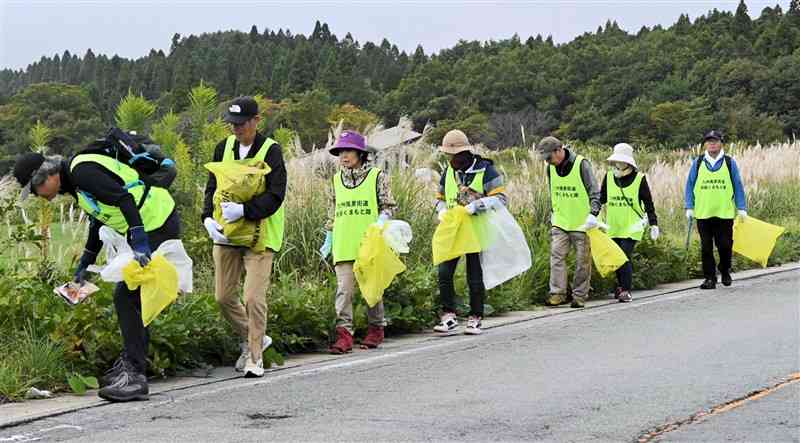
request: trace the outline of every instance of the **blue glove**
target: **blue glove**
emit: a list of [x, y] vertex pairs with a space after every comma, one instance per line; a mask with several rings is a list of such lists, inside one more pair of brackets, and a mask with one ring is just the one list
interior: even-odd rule
[[326, 231], [325, 235], [325, 239], [323, 244], [319, 250], [319, 251], [323, 258], [325, 258], [329, 256], [332, 250], [333, 240], [332, 231]]
[[87, 268], [96, 262], [97, 252], [93, 252], [85, 249], [79, 261], [78, 266], [75, 272], [74, 277], [74, 282], [78, 283], [82, 285], [86, 281], [86, 276]]
[[148, 237], [143, 226], [137, 226], [129, 229], [130, 239], [131, 244], [134, 254], [134, 259], [143, 267], [149, 263], [152, 252], [150, 248]]
[[390, 216], [389, 215], [385, 213], [381, 213], [376, 222], [376, 223], [379, 227], [383, 227], [386, 222], [390, 220]]

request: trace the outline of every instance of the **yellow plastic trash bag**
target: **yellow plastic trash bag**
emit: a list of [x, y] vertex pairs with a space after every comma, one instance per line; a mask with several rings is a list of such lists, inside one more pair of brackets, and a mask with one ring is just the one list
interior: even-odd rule
[[178, 274], [176, 268], [167, 259], [160, 255], [154, 255], [152, 259], [144, 268], [135, 260], [130, 261], [123, 269], [123, 277], [126, 284], [131, 291], [141, 286], [142, 319], [144, 326], [148, 326], [158, 315], [161, 311], [169, 305], [177, 298], [178, 290]]
[[388, 246], [383, 236], [383, 228], [372, 224], [368, 229], [362, 241], [358, 252], [358, 256], [354, 264], [354, 273], [361, 292], [369, 307], [373, 307], [382, 300], [384, 291], [391, 283], [395, 276], [407, 269], [394, 251]]
[[593, 228], [587, 231], [590, 242], [591, 254], [596, 268], [601, 276], [605, 277], [619, 268], [628, 260], [623, 250], [604, 232], [598, 228]]
[[758, 263], [765, 267], [767, 266], [768, 259], [772, 252], [779, 236], [785, 231], [784, 227], [776, 226], [749, 216], [742, 221], [737, 217], [734, 222], [733, 231], [733, 251]]
[[242, 218], [232, 223], [226, 222], [222, 216], [221, 203], [226, 202], [245, 203], [266, 190], [266, 177], [271, 171], [270, 167], [263, 161], [255, 159], [245, 159], [236, 161], [222, 162], [214, 162], [205, 164], [206, 169], [213, 173], [216, 179], [217, 187], [213, 197], [214, 211], [213, 216], [215, 220], [223, 226], [223, 233], [232, 245], [249, 247], [256, 252], [263, 250], [263, 246], [259, 241], [261, 236], [268, 235], [261, 228], [261, 221], [252, 221]]
[[488, 244], [486, 221], [485, 215], [470, 215], [463, 206], [457, 206], [444, 212], [443, 219], [436, 228], [432, 239], [433, 263], [435, 265], [460, 257], [466, 254], [481, 252], [482, 246]]

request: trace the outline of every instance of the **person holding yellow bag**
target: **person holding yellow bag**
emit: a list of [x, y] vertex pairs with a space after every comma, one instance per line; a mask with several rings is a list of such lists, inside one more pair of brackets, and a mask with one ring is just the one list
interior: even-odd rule
[[[389, 176], [369, 163], [369, 154], [365, 138], [356, 131], [343, 131], [329, 152], [339, 158], [341, 168], [332, 179], [332, 200], [329, 209], [324, 243], [319, 252], [325, 257], [332, 253], [337, 280], [337, 287], [335, 299], [336, 321], [336, 341], [330, 348], [331, 354], [351, 353], [353, 345], [353, 297], [355, 292], [356, 278], [354, 271], [354, 263], [358, 257], [360, 246], [371, 224], [377, 223], [381, 226], [393, 217], [397, 205], [391, 193]], [[385, 322], [383, 301], [367, 309], [368, 323], [368, 332], [362, 343], [362, 348], [369, 349], [376, 348], [383, 342]]]
[[[473, 148], [463, 131], [456, 129], [448, 132], [444, 137], [439, 150], [449, 156], [449, 163], [442, 175], [437, 196], [436, 209], [439, 221], [443, 220], [447, 211], [457, 207], [463, 207], [469, 215], [479, 214], [495, 206], [507, 204], [503, 176], [495, 169], [491, 160], [483, 158], [473, 152]], [[438, 264], [438, 280], [440, 301], [442, 312], [439, 324], [434, 327], [434, 331], [443, 334], [456, 333], [458, 326], [455, 301], [456, 297], [453, 279], [460, 256]], [[464, 334], [476, 335], [481, 333], [481, 322], [484, 312], [485, 287], [479, 253], [467, 253], [466, 257], [467, 267], [467, 281], [470, 297], [470, 311]]]
[[612, 168], [605, 176], [601, 185], [601, 204], [607, 205], [606, 219], [608, 226], [608, 234], [612, 239], [624, 252], [629, 260], [616, 271], [617, 280], [616, 297], [622, 303], [632, 301], [631, 291], [632, 287], [632, 271], [631, 254], [637, 242], [642, 239], [646, 226], [650, 225], [649, 234], [651, 239], [656, 240], [659, 236], [658, 222], [649, 186], [644, 174], [639, 171], [633, 155], [633, 147], [626, 143], [619, 143], [613, 147], [613, 153], [607, 160]]
[[589, 160], [564, 146], [562, 142], [555, 137], [549, 136], [542, 139], [536, 146], [536, 152], [548, 165], [548, 177], [551, 199], [552, 212], [551, 217], [550, 292], [546, 305], [557, 306], [567, 302], [567, 278], [566, 259], [572, 244], [576, 251], [576, 268], [573, 281], [571, 308], [583, 308], [589, 293], [592, 268], [592, 258], [590, 242], [585, 231], [599, 226], [597, 218], [601, 208], [600, 201], [600, 191], [595, 180]]
[[[217, 196], [216, 201], [220, 203], [215, 208], [215, 195], [218, 191], [216, 174], [210, 172], [205, 192], [205, 202], [202, 217], [203, 223], [213, 243], [213, 256], [215, 271], [215, 296], [223, 315], [242, 339], [240, 355], [235, 365], [235, 371], [244, 372], [244, 377], [261, 377], [264, 373], [262, 354], [272, 343], [271, 337], [265, 335], [267, 315], [267, 299], [274, 255], [282, 247], [284, 231], [284, 213], [283, 204], [286, 191], [287, 178], [281, 147], [277, 142], [260, 134], [256, 129], [260, 120], [258, 104], [252, 97], [239, 97], [232, 101], [225, 113], [224, 118], [231, 126], [233, 134], [217, 144], [213, 157], [214, 162], [236, 162], [246, 159], [253, 159], [263, 161], [270, 170], [264, 180], [264, 190], [248, 201], [233, 201]], [[255, 244], [251, 242], [234, 243], [224, 236], [222, 223], [229, 225], [243, 221], [254, 225], [254, 232], [260, 234]], [[239, 281], [244, 271], [244, 306], [240, 300], [238, 292]], [[215, 212], [222, 217], [214, 218]]]
[[718, 267], [723, 285], [729, 287], [732, 283], [731, 270], [732, 262], [734, 217], [744, 221], [747, 217], [746, 197], [744, 187], [737, 164], [733, 158], [725, 154], [723, 147], [723, 136], [719, 131], [713, 130], [704, 136], [703, 142], [706, 152], [695, 159], [692, 164], [687, 179], [685, 191], [686, 216], [689, 220], [696, 219], [701, 242], [701, 255], [703, 272], [705, 279], [699, 288], [704, 289], [715, 289], [717, 281], [716, 265], [713, 248], [715, 244], [719, 253], [719, 263]]
[[[75, 282], [83, 286], [88, 268], [93, 265], [102, 246], [100, 228], [105, 226], [126, 237], [138, 265], [145, 266], [150, 262], [151, 255], [163, 242], [180, 238], [180, 218], [173, 199], [167, 189], [144, 182], [144, 176], [135, 168], [106, 153], [103, 149], [90, 147], [67, 160], [57, 156], [44, 156], [38, 153], [30, 153], [20, 156], [15, 163], [13, 174], [23, 189], [21, 200], [31, 194], [50, 201], [60, 194], [71, 194], [90, 218], [88, 237], [74, 277]], [[146, 375], [149, 333], [142, 320], [142, 304], [140, 290], [130, 290], [123, 281], [116, 285], [113, 299], [123, 342], [123, 352], [111, 368], [100, 378], [101, 388], [98, 394], [103, 399], [118, 402], [149, 399], [149, 388]]]

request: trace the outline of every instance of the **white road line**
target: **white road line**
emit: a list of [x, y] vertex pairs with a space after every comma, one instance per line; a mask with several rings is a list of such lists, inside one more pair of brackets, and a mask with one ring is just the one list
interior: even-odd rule
[[79, 431], [83, 431], [83, 427], [72, 425], [59, 425], [53, 427], [45, 428], [31, 433], [14, 435], [4, 438], [0, 438], [0, 442], [28, 442], [41, 440], [45, 434], [53, 431], [57, 431], [67, 429]]

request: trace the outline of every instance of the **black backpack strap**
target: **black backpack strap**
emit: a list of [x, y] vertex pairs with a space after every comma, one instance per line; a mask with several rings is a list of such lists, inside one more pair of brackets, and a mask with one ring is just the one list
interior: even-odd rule
[[151, 185], [146, 183], [144, 183], [144, 191], [140, 200], [140, 201], [137, 206], [137, 209], [141, 210], [149, 195], [149, 193], [151, 189]]
[[731, 183], [732, 187], [733, 186], [733, 182], [732, 163], [732, 158], [726, 154], [725, 156], [724, 154], [724, 160], [729, 172]]

